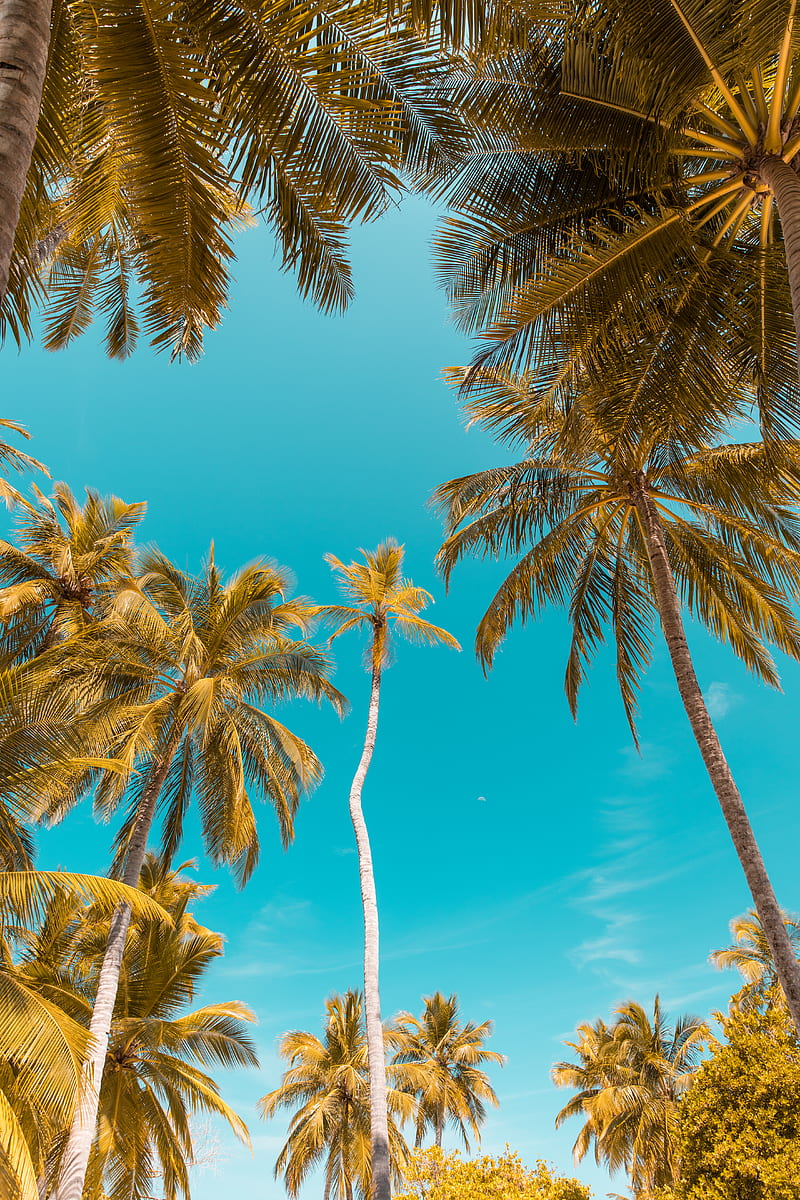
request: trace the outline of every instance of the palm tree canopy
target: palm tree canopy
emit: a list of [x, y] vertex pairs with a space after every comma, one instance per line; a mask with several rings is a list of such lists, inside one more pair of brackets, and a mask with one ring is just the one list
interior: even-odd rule
[[[329, 681], [330, 664], [326, 656], [291, 631], [308, 627], [311, 608], [303, 598], [287, 599], [290, 582], [288, 572], [268, 562], [253, 563], [225, 582], [212, 557], [198, 576], [184, 574], [155, 549], [140, 556], [137, 578], [119, 592], [106, 618], [66, 645], [58, 658], [58, 677], [105, 736], [128, 774], [102, 772], [93, 794], [96, 811], [106, 817], [124, 803], [128, 813], [116, 840], [118, 865], [122, 863], [143, 795], [166, 762], [170, 765], [157, 803], [163, 820], [163, 849], [171, 857], [180, 842], [185, 814], [192, 798], [197, 798], [205, 843], [213, 862], [232, 865], [240, 883], [246, 882], [257, 864], [259, 843], [250, 795], [264, 796], [275, 809], [284, 845], [293, 837], [293, 818], [302, 793], [313, 787], [321, 776], [321, 764], [307, 745], [267, 709], [297, 697], [328, 702], [341, 711], [344, 700]], [[64, 809], [55, 803], [46, 809], [47, 818], [56, 820]]]
[[441, 643], [460, 650], [459, 642], [447, 631], [428, 622], [417, 615], [434, 600], [429, 592], [415, 586], [401, 575], [405, 549], [390, 537], [374, 551], [360, 550], [365, 561], [345, 564], [332, 554], [326, 554], [325, 558], [337, 576], [341, 593], [353, 604], [318, 606], [313, 611], [322, 621], [336, 626], [330, 641], [351, 630], [368, 630], [371, 635], [370, 660], [373, 665], [385, 665], [388, 660], [391, 632], [395, 630], [408, 640], [425, 644]]
[[492, 1023], [487, 1021], [477, 1024], [460, 1021], [457, 995], [446, 997], [438, 992], [424, 999], [425, 1008], [420, 1019], [407, 1012], [399, 1013], [387, 1033], [387, 1042], [395, 1051], [391, 1060], [390, 1075], [396, 1087], [409, 1091], [417, 1097], [416, 1146], [421, 1145], [426, 1132], [432, 1129], [439, 1139], [446, 1123], [453, 1123], [469, 1151], [468, 1131], [479, 1139], [480, 1127], [486, 1116], [485, 1101], [497, 1107], [497, 1097], [482, 1066], [491, 1062], [501, 1065], [506, 1061], [501, 1054], [484, 1048], [483, 1042], [492, 1034]]
[[511, 52], [482, 56], [455, 90], [455, 102], [467, 106], [476, 128], [474, 147], [460, 171], [442, 183], [453, 211], [438, 240], [440, 270], [462, 324], [487, 339], [476, 361], [505, 369], [542, 369], [554, 355], [576, 355], [600, 372], [596, 351], [616, 338], [633, 348], [644, 332], [658, 338], [655, 354], [660, 370], [692, 374], [705, 360], [704, 342], [710, 336], [718, 362], [727, 364], [731, 378], [744, 378], [758, 400], [766, 435], [791, 433], [797, 429], [797, 365], [783, 226], [776, 218], [774, 172], [797, 175], [800, 147], [799, 32], [794, 0], [776, 6], [700, 0], [625, 0], [606, 9], [591, 4], [512, 6], [527, 34]]
[[27, 952], [37, 939], [39, 927], [54, 909], [74, 910], [81, 900], [89, 902], [108, 919], [119, 902], [129, 903], [146, 928], [171, 928], [168, 914], [157, 902], [114, 880], [59, 872], [28, 871], [5, 871], [0, 876], [0, 1176], [9, 1195], [19, 1196], [21, 1200], [35, 1200], [39, 1192], [29, 1184], [50, 1171], [52, 1142], [71, 1120], [79, 1095], [82, 1065], [89, 1040], [76, 1015], [61, 1004], [63, 988], [40, 989], [37, 971], [31, 970]]
[[670, 563], [682, 601], [713, 635], [728, 643], [751, 671], [771, 684], [778, 682], [768, 643], [797, 658], [800, 648], [800, 628], [785, 593], [799, 594], [800, 534], [796, 511], [800, 482], [800, 443], [788, 440], [769, 447], [762, 443], [720, 444], [728, 419], [708, 410], [687, 420], [679, 378], [663, 391], [660, 404], [639, 408], [637, 365], [614, 359], [615, 372], [602, 385], [580, 380], [566, 413], [528, 377], [508, 384], [497, 378], [469, 401], [472, 418], [491, 427], [512, 444], [522, 441], [529, 449], [520, 461], [449, 481], [435, 493], [449, 533], [437, 557], [447, 579], [461, 557], [509, 554], [517, 560], [480, 621], [476, 641], [477, 654], [487, 670], [512, 623], [535, 615], [546, 603], [566, 606], [573, 631], [564, 687], [574, 713], [587, 666], [611, 625], [616, 643], [618, 683], [632, 728], [638, 680], [651, 655], [651, 630], [658, 616], [636, 493], [643, 488], [655, 505], [664, 530]]
[[[270, 1118], [283, 1108], [293, 1110], [287, 1139], [276, 1162], [275, 1175], [283, 1177], [289, 1195], [295, 1197], [311, 1169], [324, 1165], [326, 1194], [337, 1200], [349, 1200], [355, 1188], [361, 1200], [367, 1200], [371, 1191], [369, 1085], [367, 1043], [364, 1028], [361, 993], [351, 990], [326, 1001], [326, 1019], [323, 1039], [304, 1031], [291, 1031], [282, 1036], [278, 1054], [289, 1063], [280, 1086], [263, 1097], [258, 1104], [263, 1117]], [[409, 1151], [397, 1125], [410, 1117], [415, 1103], [408, 1093], [390, 1087], [387, 1092], [390, 1157], [396, 1178], [400, 1178]]]
[[562, 1061], [553, 1066], [552, 1077], [557, 1086], [573, 1088], [577, 1092], [555, 1118], [557, 1127], [574, 1115], [584, 1116], [585, 1122], [574, 1145], [575, 1160], [580, 1162], [594, 1142], [595, 1159], [612, 1170], [628, 1169], [635, 1194], [650, 1197], [656, 1188], [674, 1183], [677, 1164], [677, 1102], [690, 1084], [709, 1031], [699, 1018], [684, 1015], [670, 1028], [656, 996], [652, 1019], [640, 1005], [627, 1001], [615, 1011], [616, 1020], [609, 1026], [601, 1020], [579, 1026], [577, 1041], [567, 1043], [577, 1056], [578, 1062]]
[[[732, 1007], [737, 1010], [746, 1010], [758, 1006], [769, 996], [777, 981], [774, 959], [756, 910], [750, 909], [746, 914], [730, 920], [730, 930], [734, 944], [712, 953], [709, 960], [719, 969], [736, 969], [745, 981], [742, 987], [732, 1000]], [[784, 921], [793, 949], [800, 955], [800, 922], [795, 918], [785, 914]]]
[[123, 580], [129, 579], [133, 558], [132, 532], [146, 513], [145, 503], [127, 503], [114, 496], [103, 497], [87, 487], [87, 499], [82, 506], [66, 484], [57, 482], [51, 499], [34, 487], [35, 503], [26, 503], [17, 524], [18, 545], [0, 539], [0, 617], [7, 623], [3, 641], [6, 656], [12, 659], [24, 659], [39, 652], [46, 645], [82, 631], [88, 623], [102, 614]]
[[194, 358], [201, 350], [204, 330], [217, 324], [226, 305], [234, 235], [258, 213], [275, 233], [284, 267], [295, 270], [300, 290], [325, 309], [342, 308], [353, 294], [345, 240], [348, 222], [377, 216], [399, 192], [403, 171], [429, 170], [451, 143], [457, 123], [430, 94], [439, 70], [438, 46], [412, 33], [420, 4], [376, 6], [357, 0], [250, 2], [246, 0], [209, 0], [186, 3], [53, 0], [50, 54], [36, 139], [3, 316], [17, 339], [31, 334], [31, 308], [45, 291], [44, 344], [57, 349], [85, 330], [96, 314], [105, 319], [107, 351], [116, 357], [130, 353], [143, 332], [155, 346]]
[[[40, 471], [49, 478], [49, 471], [40, 461], [0, 439], [0, 496], [10, 509], [14, 504], [26, 503], [18, 490], [10, 484], [5, 476], [10, 470], [19, 473], [29, 470]], [[30, 439], [31, 435], [23, 425], [7, 419], [0, 419], [0, 429], [8, 430], [21, 436], [26, 439]]]
[[[134, 920], [126, 943], [101, 1093], [97, 1133], [88, 1175], [87, 1196], [104, 1196], [111, 1200], [133, 1200], [151, 1193], [154, 1178], [161, 1178], [160, 1190], [167, 1200], [189, 1197], [189, 1168], [195, 1156], [190, 1119], [199, 1114], [222, 1116], [240, 1139], [249, 1142], [245, 1124], [220, 1096], [218, 1086], [203, 1068], [218, 1066], [228, 1069], [259, 1065], [252, 1042], [245, 1028], [254, 1015], [238, 1002], [216, 1003], [187, 1012], [212, 962], [223, 953], [223, 937], [199, 925], [187, 907], [211, 889], [180, 874], [191, 862], [174, 869], [151, 853], [146, 860], [137, 897], [137, 912], [147, 903], [170, 915], [171, 921]], [[25, 940], [18, 968], [39, 997], [84, 1026], [89, 1021], [111, 913], [96, 904], [81, 903], [79, 894], [56, 893]]]

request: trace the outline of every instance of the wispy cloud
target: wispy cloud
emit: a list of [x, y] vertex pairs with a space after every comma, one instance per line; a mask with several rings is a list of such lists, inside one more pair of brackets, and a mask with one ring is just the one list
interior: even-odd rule
[[724, 718], [740, 697], [724, 682], [716, 681], [711, 683], [704, 695], [706, 706], [712, 719], [717, 720]]

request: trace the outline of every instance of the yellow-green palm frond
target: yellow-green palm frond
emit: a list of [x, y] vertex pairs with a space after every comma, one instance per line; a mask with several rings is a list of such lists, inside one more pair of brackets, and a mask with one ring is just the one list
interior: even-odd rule
[[547, 604], [565, 608], [573, 630], [564, 685], [574, 714], [587, 667], [610, 630], [615, 640], [619, 689], [634, 736], [638, 682], [651, 657], [651, 638], [657, 615], [648, 551], [635, 500], [637, 489], [646, 488], [660, 520], [678, 593], [687, 607], [763, 681], [779, 684], [770, 644], [793, 657], [800, 655], [800, 629], [790, 599], [800, 593], [800, 524], [797, 515], [799, 453], [795, 441], [727, 445], [721, 439], [736, 408], [704, 418], [691, 394], [685, 409], [683, 381], [675, 379], [656, 405], [643, 399], [642, 384], [653, 363], [645, 345], [630, 365], [611, 359], [606, 384], [580, 369], [559, 401], [561, 411], [526, 378], [518, 388], [496, 374], [473, 402], [479, 417], [513, 443], [530, 436], [527, 457], [518, 462], [449, 481], [433, 497], [444, 517], [447, 535], [436, 560], [447, 581], [462, 557], [509, 557], [513, 564], [478, 625], [476, 651], [486, 670], [513, 624], [536, 616]]
[[351, 605], [318, 606], [313, 613], [324, 622], [334, 626], [330, 641], [351, 630], [365, 629], [370, 633], [369, 661], [373, 667], [389, 661], [390, 637], [392, 630], [397, 630], [409, 641], [430, 645], [441, 644], [460, 650], [458, 641], [445, 630], [426, 621], [417, 614], [434, 600], [429, 592], [414, 585], [402, 576], [404, 547], [391, 538], [372, 551], [361, 551], [365, 561], [346, 564], [330, 553], [324, 556], [333, 571], [343, 597], [355, 602]]

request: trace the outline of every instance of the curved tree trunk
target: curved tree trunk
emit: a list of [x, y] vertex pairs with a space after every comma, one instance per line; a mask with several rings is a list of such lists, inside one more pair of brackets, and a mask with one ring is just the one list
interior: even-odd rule
[[373, 756], [376, 739], [379, 710], [381, 679], [381, 655], [378, 645], [373, 656], [372, 683], [364, 748], [351, 787], [349, 799], [350, 813], [357, 845], [364, 923], [364, 993], [370, 1093], [372, 1200], [391, 1200], [391, 1173], [389, 1152], [385, 1053], [380, 1008], [379, 977], [379, 931], [376, 893], [370, 844], [361, 804], [362, 787]]
[[0, 0], [0, 302], [5, 295], [8, 283], [9, 269], [21, 204], [34, 146], [49, 48], [52, 0]]
[[778, 156], [769, 155], [760, 162], [760, 174], [773, 192], [781, 224], [790, 286], [798, 352], [798, 368], [800, 372], [800, 179], [791, 166]]
[[[91, 1054], [85, 1066], [81, 1099], [75, 1114], [61, 1163], [53, 1200], [82, 1200], [88, 1163], [96, 1129], [100, 1092], [112, 1020], [118, 989], [124, 948], [131, 915], [130, 906], [123, 904], [116, 909], [112, 919], [100, 973], [89, 1031], [93, 1038]], [[173, 756], [167, 753], [157, 769], [143, 797], [130, 840], [122, 882], [132, 887], [138, 886], [157, 801]]]
[[748, 884], [754, 903], [774, 960], [777, 974], [795, 1027], [800, 1036], [800, 966], [792, 948], [772, 886], [738, 789], [735, 783], [704, 701], [695, 673], [685, 635], [677, 592], [667, 551], [663, 527], [654, 504], [645, 489], [647, 485], [640, 485], [635, 494], [635, 504], [642, 524], [662, 626], [679, 690], [693, 733], [719, 802]]

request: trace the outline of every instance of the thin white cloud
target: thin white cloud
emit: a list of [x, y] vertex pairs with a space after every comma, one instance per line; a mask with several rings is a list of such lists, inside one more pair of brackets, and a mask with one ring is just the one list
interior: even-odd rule
[[729, 685], [723, 682], [716, 681], [711, 683], [704, 696], [705, 701], [709, 714], [713, 720], [720, 720], [724, 718], [737, 701], [738, 697], [731, 689]]

